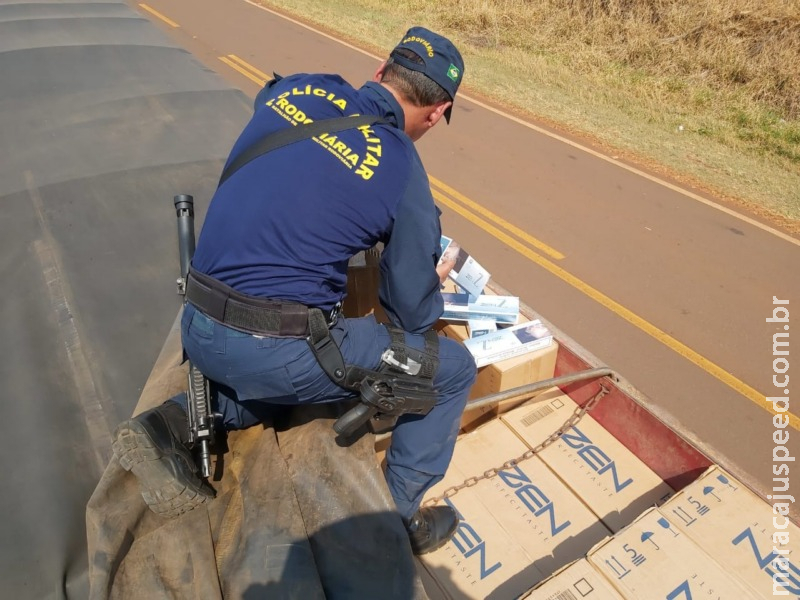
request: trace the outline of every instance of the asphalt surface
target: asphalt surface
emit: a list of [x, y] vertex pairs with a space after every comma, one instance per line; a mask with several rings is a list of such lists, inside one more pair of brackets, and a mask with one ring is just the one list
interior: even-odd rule
[[118, 2], [58, 2], [13, 4], [0, 1], [0, 202], [0, 269], [4, 282], [0, 305], [0, 337], [7, 346], [0, 367], [2, 404], [0, 468], [5, 475], [0, 503], [0, 566], [4, 598], [86, 598], [88, 591], [84, 510], [110, 455], [110, 435], [117, 422], [130, 415], [179, 308], [174, 282], [179, 273], [174, 194], [193, 193], [198, 201], [200, 219], [230, 145], [250, 113], [250, 101], [203, 66], [129, 6]]
[[[356, 84], [371, 78], [379, 59], [243, 1], [160, 0], [148, 4], [159, 16], [132, 2], [0, 2], [0, 231], [0, 269], [4, 282], [0, 305], [0, 338], [8, 345], [0, 368], [4, 416], [0, 429], [4, 446], [0, 568], [5, 596], [12, 598], [83, 598], [88, 593], [83, 510], [107, 461], [112, 428], [130, 414], [178, 309], [173, 283], [178, 271], [173, 195], [185, 192], [196, 196], [198, 227], [229, 147], [249, 116], [260, 72], [334, 71]], [[773, 385], [773, 335], [782, 324], [767, 323], [774, 297], [800, 303], [799, 244], [749, 220], [743, 220], [605, 157], [581, 142], [560, 139], [465, 97], [455, 105], [452, 126], [441, 125], [419, 143], [442, 209], [445, 232], [461, 242], [504, 286], [634, 384], [684, 426], [687, 434], [765, 494], [772, 485], [773, 426], [763, 398], [783, 392]], [[800, 455], [800, 433], [790, 427], [789, 452]], [[545, 253], [530, 236], [560, 251], [562, 259]]]

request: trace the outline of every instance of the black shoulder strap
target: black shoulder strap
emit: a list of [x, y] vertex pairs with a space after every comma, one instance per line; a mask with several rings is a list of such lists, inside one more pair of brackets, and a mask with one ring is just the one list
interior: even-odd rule
[[386, 122], [384, 118], [371, 115], [359, 115], [330, 118], [299, 125], [283, 128], [262, 138], [239, 154], [223, 171], [218, 186], [222, 185], [231, 175], [243, 166], [259, 156], [276, 149], [296, 142], [326, 133], [332, 133], [349, 129], [372, 125], [381, 122]]

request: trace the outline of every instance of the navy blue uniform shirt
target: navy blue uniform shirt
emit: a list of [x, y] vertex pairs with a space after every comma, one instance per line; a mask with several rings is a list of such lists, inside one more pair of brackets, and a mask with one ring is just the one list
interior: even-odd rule
[[400, 105], [388, 90], [372, 81], [357, 90], [337, 75], [298, 74], [268, 83], [256, 98], [254, 114], [232, 149], [228, 162], [267, 133], [313, 120], [358, 114], [383, 116], [388, 123], [305, 139], [259, 157], [242, 167], [217, 190], [209, 206], [193, 260], [193, 268], [214, 277], [241, 292], [254, 296], [292, 301], [328, 310], [345, 296], [348, 259], [382, 241], [380, 300], [392, 323], [410, 332], [425, 332], [441, 316], [443, 306], [435, 266], [440, 255], [440, 223], [425, 170], [410, 138], [403, 132], [404, 118]]

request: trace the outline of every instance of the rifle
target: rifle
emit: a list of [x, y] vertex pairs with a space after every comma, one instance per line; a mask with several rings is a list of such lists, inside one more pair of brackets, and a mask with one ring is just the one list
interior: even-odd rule
[[[211, 456], [210, 449], [214, 442], [214, 421], [217, 415], [212, 411], [209, 381], [189, 360], [188, 379], [188, 403], [189, 443], [194, 447], [199, 447], [199, 457], [202, 476], [206, 478], [211, 475]], [[193, 199], [191, 195], [182, 194], [173, 197], [177, 215], [178, 239], [180, 266], [180, 276], [177, 280], [178, 295], [184, 296], [183, 302], [185, 303], [186, 281], [190, 264], [195, 250], [195, 237]]]

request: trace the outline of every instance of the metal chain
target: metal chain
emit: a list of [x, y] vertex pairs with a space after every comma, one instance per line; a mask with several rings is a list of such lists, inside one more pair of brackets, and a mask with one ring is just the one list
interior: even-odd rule
[[513, 468], [519, 463], [529, 459], [556, 441], [566, 432], [579, 423], [585, 414], [589, 413], [610, 390], [601, 383], [598, 392], [583, 406], [578, 406], [562, 425], [542, 442], [533, 448], [528, 450], [518, 457], [507, 461], [500, 466], [489, 469], [481, 475], [469, 477], [463, 483], [445, 489], [440, 495], [428, 499], [423, 502], [422, 506], [434, 505], [445, 499], [452, 497], [463, 489], [475, 486], [481, 481], [493, 478], [502, 470]]

